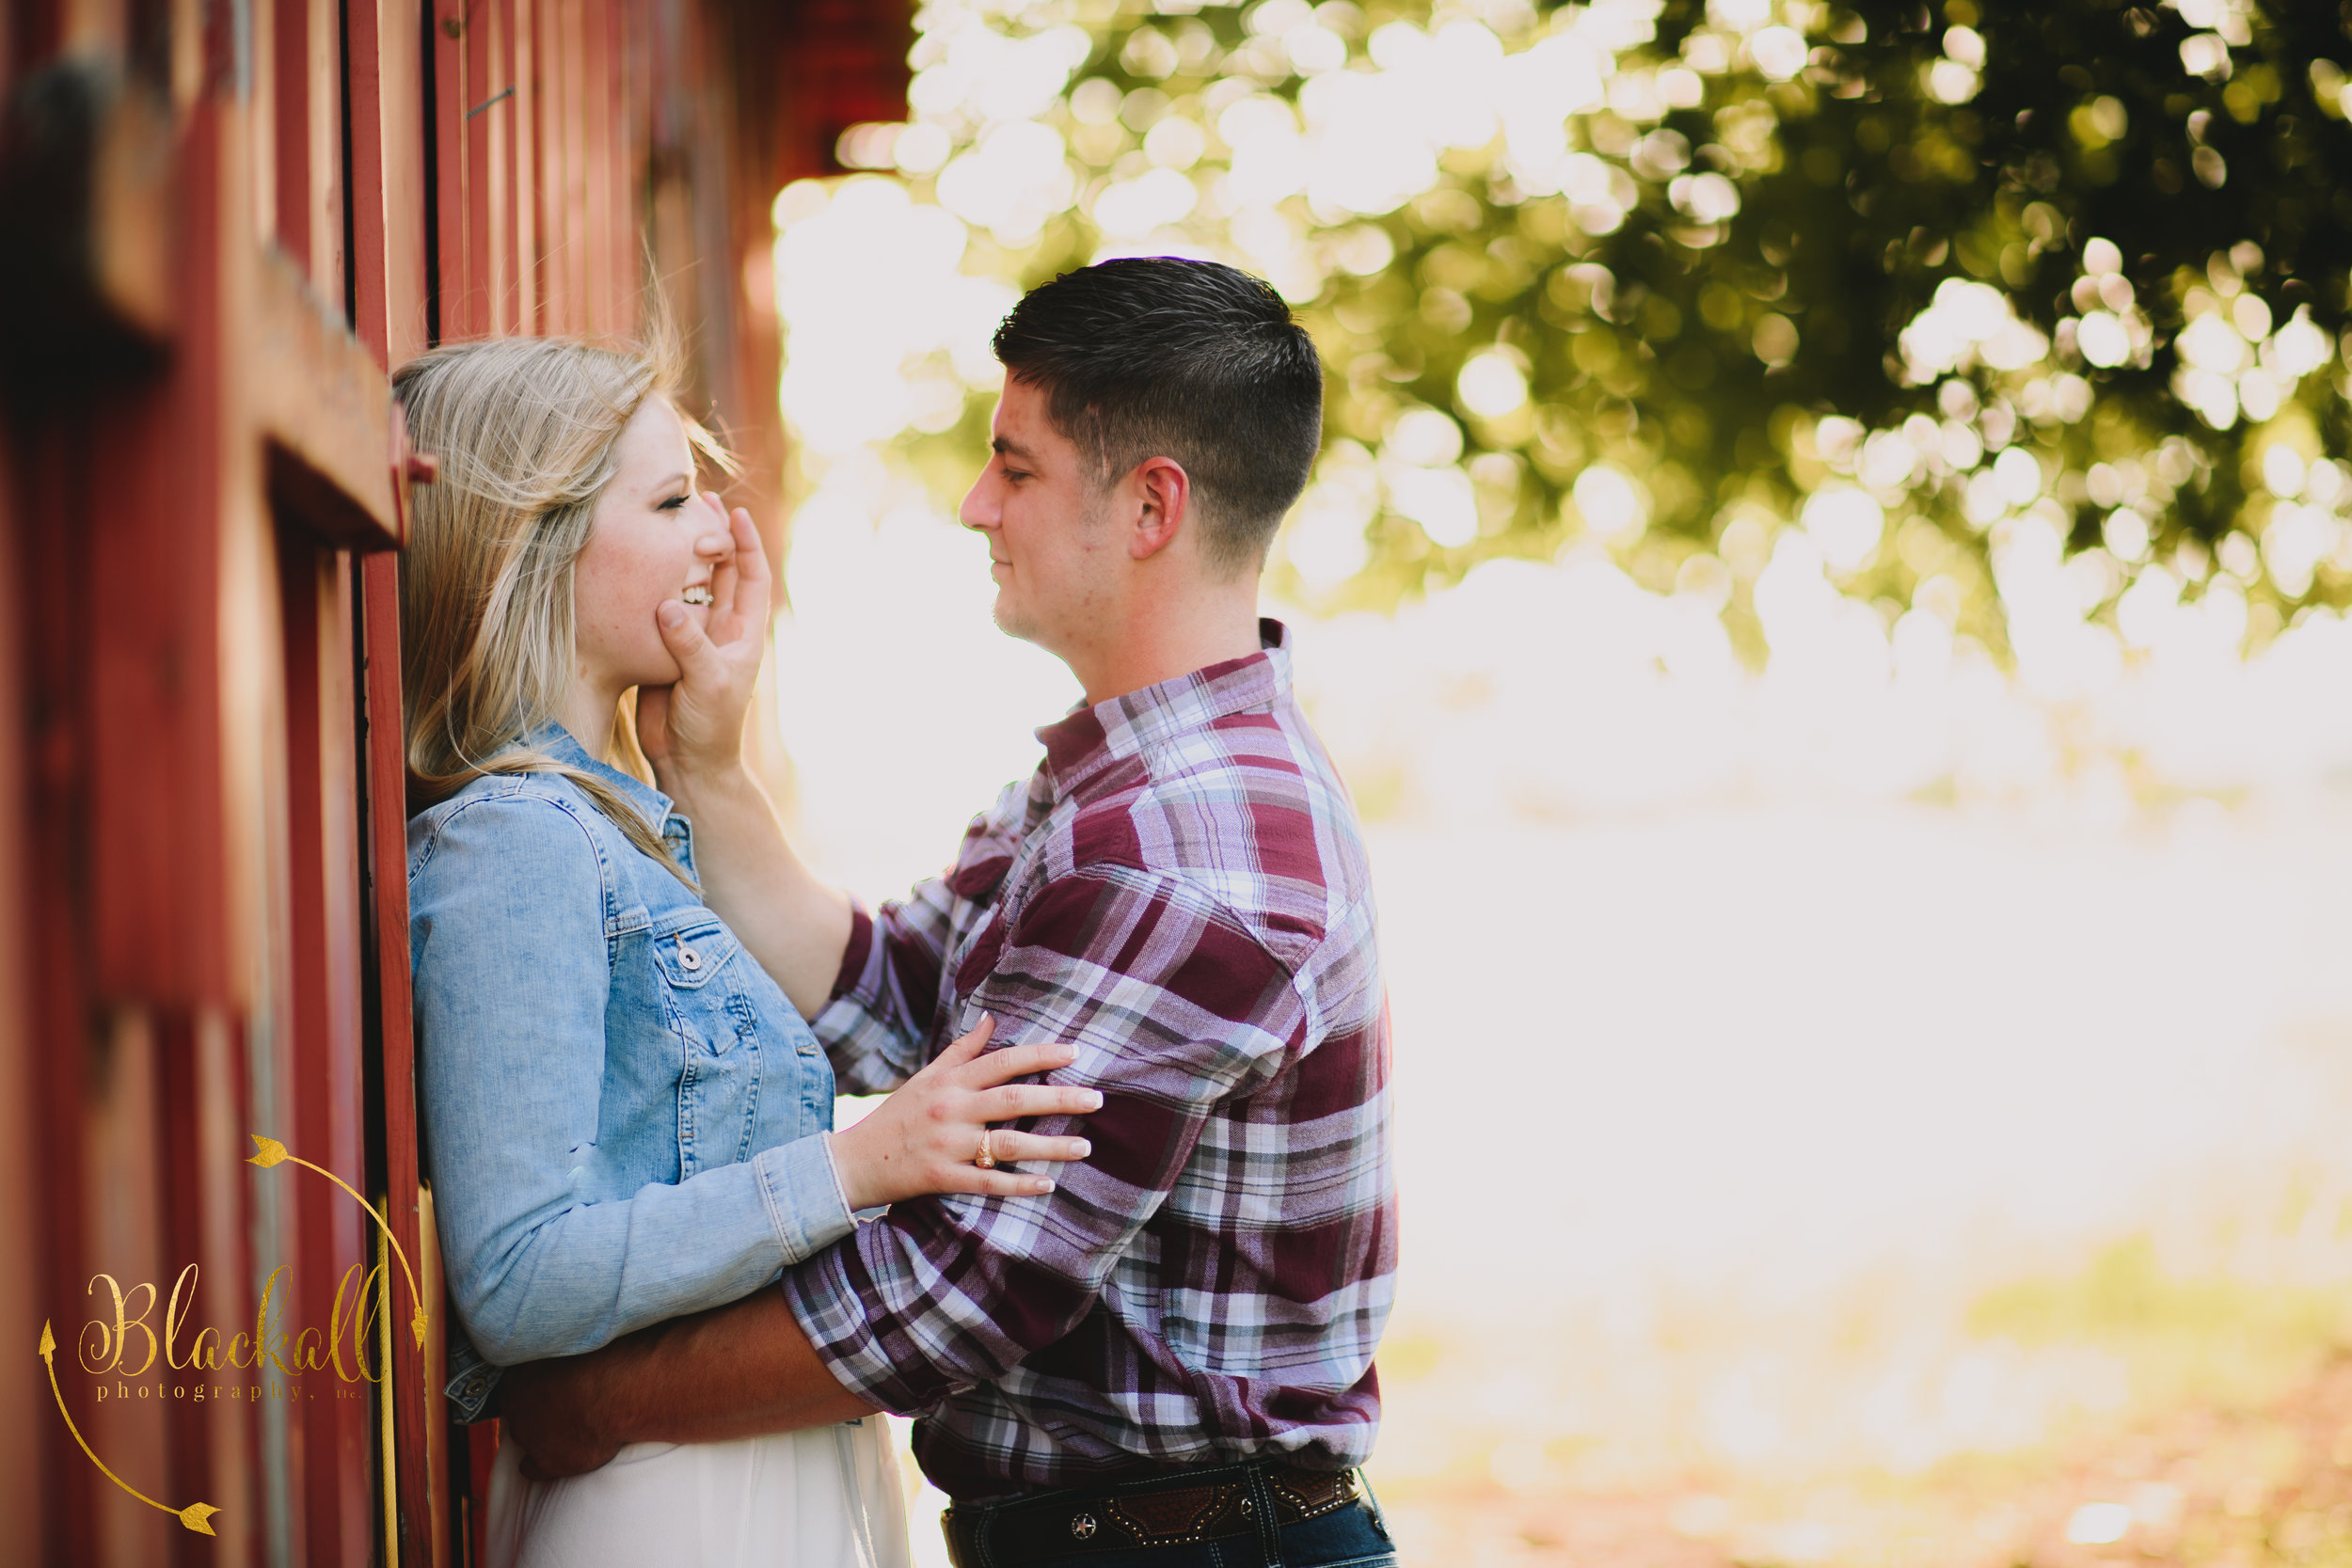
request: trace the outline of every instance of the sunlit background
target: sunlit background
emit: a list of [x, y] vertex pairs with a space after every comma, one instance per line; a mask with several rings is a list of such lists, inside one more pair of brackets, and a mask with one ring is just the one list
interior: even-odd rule
[[[2246, 0], [2072, 8], [2140, 50], [2126, 88], [1947, 0], [1938, 10], [1746, 0], [1588, 5], [936, 1], [919, 11], [908, 119], [843, 137], [850, 177], [791, 186], [775, 203], [796, 500], [775, 681], [798, 839], [822, 868], [876, 900], [931, 872], [1076, 690], [1057, 662], [993, 629], [984, 547], [952, 522], [1000, 379], [988, 338], [1023, 286], [1115, 254], [1216, 256], [1268, 277], [1317, 334], [1332, 380], [1325, 456], [1271, 562], [1267, 597], [1297, 631], [1299, 683], [1367, 820], [1395, 1017], [1405, 1257], [1375, 1480], [1413, 1564], [2341, 1562], [2352, 1546], [2352, 472], [2344, 458], [2343, 253], [2311, 255], [2331, 193], [2294, 222], [2297, 137], [2344, 133], [2344, 71], [2288, 53]], [[2037, 122], [2002, 97], [2005, 68], [2062, 99]]]

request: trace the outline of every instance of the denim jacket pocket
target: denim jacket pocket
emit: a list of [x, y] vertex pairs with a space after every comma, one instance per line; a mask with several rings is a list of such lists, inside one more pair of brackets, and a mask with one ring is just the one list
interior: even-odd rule
[[739, 951], [739, 943], [720, 921], [704, 910], [692, 910], [655, 922], [648, 937], [655, 963], [665, 983], [674, 990], [700, 990], [730, 965]]
[[749, 1157], [757, 1123], [763, 1065], [757, 1046], [757, 1020], [743, 991], [739, 942], [707, 910], [682, 911], [655, 922], [647, 938], [664, 998], [662, 1007], [682, 1049], [677, 1106], [682, 1175]]

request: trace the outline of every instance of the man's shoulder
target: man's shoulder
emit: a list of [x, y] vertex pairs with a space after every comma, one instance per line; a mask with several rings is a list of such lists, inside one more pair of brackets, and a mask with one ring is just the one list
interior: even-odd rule
[[1332, 767], [1295, 706], [1286, 704], [1232, 715], [1168, 738], [1129, 761], [1076, 806], [1048, 876], [1119, 876], [1157, 880], [1180, 895], [1207, 899], [1226, 910], [1278, 955], [1298, 962], [1370, 895], [1369, 875], [1355, 811]]

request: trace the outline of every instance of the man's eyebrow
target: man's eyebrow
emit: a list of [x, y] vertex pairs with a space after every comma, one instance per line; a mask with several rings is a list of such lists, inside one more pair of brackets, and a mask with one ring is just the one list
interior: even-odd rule
[[1034, 461], [1035, 454], [1020, 443], [999, 435], [991, 441], [992, 450], [1000, 455], [1015, 457], [1026, 461]]

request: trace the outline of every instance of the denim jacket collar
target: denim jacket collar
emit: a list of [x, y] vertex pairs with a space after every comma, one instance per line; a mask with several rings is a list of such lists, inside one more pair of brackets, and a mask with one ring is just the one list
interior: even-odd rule
[[591, 773], [606, 783], [640, 811], [658, 833], [664, 831], [672, 816], [673, 800], [647, 784], [592, 756], [563, 724], [551, 721], [534, 729], [526, 737], [526, 743], [545, 752], [553, 758]]

